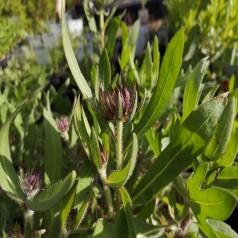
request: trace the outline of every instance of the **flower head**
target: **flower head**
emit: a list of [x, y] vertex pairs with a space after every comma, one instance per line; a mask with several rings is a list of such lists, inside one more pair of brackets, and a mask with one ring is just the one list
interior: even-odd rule
[[101, 89], [100, 88], [99, 95], [99, 99], [101, 112], [102, 116], [108, 120], [118, 120], [127, 121], [133, 112], [134, 112], [137, 105], [136, 100], [137, 94], [136, 89], [136, 85], [135, 83], [133, 89], [130, 89], [127, 84], [124, 83], [124, 84], [116, 88], [115, 89], [111, 88], [107, 91], [106, 92]]
[[69, 130], [70, 122], [69, 117], [67, 116], [61, 116], [61, 117], [56, 119], [56, 123], [58, 128], [61, 133], [67, 132]]
[[22, 181], [21, 179], [21, 184], [20, 184], [23, 191], [24, 192], [27, 194], [28, 198], [33, 198], [40, 190], [41, 181], [40, 179], [40, 175], [36, 173], [37, 174], [26, 174], [24, 175]]

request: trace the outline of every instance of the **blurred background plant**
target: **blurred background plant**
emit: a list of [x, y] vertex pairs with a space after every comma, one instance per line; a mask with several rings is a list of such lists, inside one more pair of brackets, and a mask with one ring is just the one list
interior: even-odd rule
[[188, 64], [194, 62], [203, 55], [209, 55], [210, 67], [210, 79], [217, 79], [219, 83], [220, 81], [229, 78], [234, 71], [234, 69], [228, 67], [238, 64], [237, 46], [238, 34], [238, 18], [237, 14], [238, 8], [238, 2], [233, 0], [216, 0], [202, 1], [180, 0], [164, 0], [167, 10], [167, 22], [169, 35], [173, 35], [179, 27], [184, 26], [186, 29], [184, 61], [188, 61]]

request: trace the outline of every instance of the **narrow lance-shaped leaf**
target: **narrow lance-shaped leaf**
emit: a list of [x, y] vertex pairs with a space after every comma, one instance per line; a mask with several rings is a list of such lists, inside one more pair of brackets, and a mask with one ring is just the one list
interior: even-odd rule
[[144, 61], [145, 65], [145, 72], [146, 78], [145, 82], [146, 88], [147, 90], [151, 90], [152, 84], [152, 72], [153, 68], [152, 68], [153, 66], [151, 54], [151, 48], [149, 42], [147, 45]]
[[67, 219], [69, 215], [74, 202], [76, 190], [76, 183], [70, 190], [67, 195], [63, 198], [60, 204], [60, 216], [61, 226], [61, 230], [64, 231], [66, 225]]
[[86, 17], [88, 21], [88, 24], [90, 29], [93, 33], [97, 33], [97, 27], [95, 19], [89, 5], [89, 0], [84, 0], [83, 4], [84, 3], [83, 7], [84, 5], [84, 10]]
[[203, 152], [207, 144], [207, 141], [211, 138], [216, 124], [224, 108], [223, 103], [224, 99], [224, 95], [221, 95], [200, 106], [190, 114], [180, 127], [170, 143], [160, 154], [151, 167], [142, 179], [133, 192], [133, 201], [140, 200], [137, 202], [145, 202], [153, 198], [160, 190], [174, 179], [193, 162], [194, 158]]
[[108, 178], [103, 180], [104, 184], [112, 188], [117, 189], [125, 185], [128, 180], [131, 176], [135, 167], [135, 165], [137, 160], [138, 146], [138, 142], [137, 137], [134, 132], [133, 135], [133, 143], [131, 156], [126, 166], [121, 170], [113, 172], [108, 176]]
[[34, 211], [45, 211], [53, 207], [66, 195], [73, 185], [76, 179], [76, 172], [72, 171], [70, 174], [61, 181], [44, 190], [35, 196], [33, 200], [31, 200], [27, 201], [27, 204], [30, 209]]
[[229, 141], [224, 152], [219, 158], [216, 162], [217, 165], [222, 166], [231, 166], [233, 163], [236, 157], [238, 150], [238, 131], [236, 131], [232, 133]]
[[159, 75], [160, 58], [159, 45], [158, 38], [156, 37], [154, 38], [153, 47], [153, 77], [152, 86], [154, 86], [158, 79]]
[[84, 201], [82, 205], [77, 212], [77, 216], [76, 216], [72, 229], [73, 227], [73, 230], [78, 228], [82, 221], [87, 211], [88, 206], [90, 201], [91, 195], [91, 194], [90, 192]]
[[[146, 132], [158, 119], [161, 115], [164, 110], [172, 92], [179, 73], [182, 62], [182, 57], [184, 45], [184, 28], [181, 28], [172, 39], [169, 44], [164, 56], [160, 71], [159, 79], [156, 86], [155, 90], [149, 103], [141, 119], [135, 128], [135, 132], [139, 137]], [[148, 119], [148, 114], [150, 116]]]
[[230, 138], [233, 126], [235, 115], [236, 117], [236, 101], [233, 97], [229, 102], [221, 116], [220, 120], [215, 129], [214, 133], [205, 150], [204, 154], [208, 159], [213, 160], [217, 160], [220, 156], [224, 154], [225, 150]]
[[132, 202], [130, 197], [127, 191], [123, 186], [119, 191], [120, 191], [121, 196], [124, 208], [125, 213], [130, 235], [131, 238], [136, 238], [136, 234], [135, 229], [133, 222], [132, 209]]
[[59, 131], [58, 130], [56, 123], [49, 112], [48, 112], [45, 108], [43, 112], [44, 116], [44, 120], [45, 138], [45, 160], [44, 164], [45, 168], [45, 181], [47, 185], [56, 183], [61, 177], [62, 161], [62, 144]]
[[99, 65], [99, 73], [100, 81], [102, 82], [104, 90], [107, 91], [111, 83], [111, 69], [109, 59], [106, 48], [105, 48], [100, 58]]
[[0, 182], [1, 189], [5, 191], [7, 195], [19, 203], [23, 203], [26, 199], [26, 196], [21, 189], [18, 177], [13, 165], [12, 161], [11, 156], [9, 141], [9, 132], [11, 123], [13, 122], [17, 115], [22, 109], [26, 102], [24, 102], [8, 119], [3, 125], [1, 128], [0, 133], [0, 173], [1, 177]]
[[111, 59], [111, 57], [112, 57], [115, 45], [117, 34], [121, 21], [119, 17], [115, 17], [112, 22], [111, 22], [109, 27], [107, 31], [108, 39], [106, 43], [106, 47], [108, 54], [108, 58]]
[[135, 54], [135, 52], [138, 38], [140, 30], [140, 20], [138, 20], [133, 24], [132, 29], [129, 34], [129, 38], [128, 38], [130, 47], [132, 50], [134, 56]]
[[92, 98], [92, 92], [89, 86], [81, 72], [80, 68], [79, 68], [77, 60], [73, 51], [73, 49], [70, 40], [66, 22], [65, 15], [65, 0], [62, 0], [61, 16], [62, 26], [62, 33], [63, 45], [66, 58], [70, 69], [79, 88], [82, 94], [85, 98]]
[[211, 228], [207, 222], [207, 218], [223, 221], [227, 219], [231, 214], [236, 205], [236, 198], [231, 194], [223, 189], [217, 187], [213, 187], [204, 189], [200, 189], [203, 183], [208, 171], [208, 163], [202, 163], [198, 168], [194, 175], [190, 177], [187, 181], [187, 185], [189, 196], [189, 202], [193, 212], [197, 219], [199, 223], [201, 230], [205, 233], [207, 237], [212, 238], [217, 238], [215, 231]]
[[98, 170], [102, 169], [101, 156], [99, 144], [98, 140], [97, 135], [94, 128], [92, 126], [91, 134], [90, 143], [90, 147], [91, 157], [94, 164]]
[[207, 61], [207, 57], [206, 57], [199, 62], [194, 69], [185, 76], [187, 80], [187, 81], [184, 92], [183, 101], [183, 119], [185, 119], [198, 104], [199, 100], [199, 88], [202, 82], [204, 75], [204, 69], [206, 65]]
[[87, 122], [87, 120], [86, 115], [84, 118], [84, 113], [80, 103], [80, 99], [79, 96], [74, 107], [74, 113], [73, 117], [76, 131], [81, 138], [83, 143], [85, 143], [88, 149], [90, 145], [90, 140], [89, 133], [85, 124], [86, 124], [85, 121]]
[[87, 197], [91, 188], [91, 184], [92, 184], [94, 180], [97, 175], [97, 171], [95, 167], [92, 163], [88, 158], [85, 158], [85, 159], [81, 167], [78, 177], [78, 182], [76, 190], [75, 206], [73, 207], [79, 210], [84, 202], [86, 197]]

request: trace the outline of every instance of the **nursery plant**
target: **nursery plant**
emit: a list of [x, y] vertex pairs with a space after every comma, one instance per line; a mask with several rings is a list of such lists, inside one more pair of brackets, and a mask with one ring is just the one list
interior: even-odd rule
[[[29, 100], [24, 101], [9, 117], [3, 124], [0, 131], [0, 152], [1, 220], [0, 224], [3, 237], [137, 237], [238, 237], [237, 233], [225, 221], [236, 208], [238, 193], [238, 168], [235, 162], [238, 146], [238, 135], [236, 130], [237, 90], [220, 94], [217, 86], [203, 93], [203, 80], [208, 62], [208, 58], [201, 59], [190, 71], [180, 75], [184, 45], [184, 28], [180, 29], [172, 38], [161, 61], [157, 37], [152, 44], [148, 43], [144, 57], [140, 63], [135, 57], [135, 51], [140, 24], [137, 20], [130, 31], [121, 20], [121, 16], [114, 17], [116, 5], [110, 12], [108, 7], [109, 1], [94, 1], [94, 9], [89, 8], [89, 0], [84, 0], [85, 11], [90, 28], [99, 41], [98, 48], [98, 59], [91, 68], [91, 77], [87, 78], [82, 74], [71, 45], [66, 23], [63, 0], [61, 17], [62, 27], [62, 37], [65, 55], [70, 69], [78, 88], [72, 108], [72, 114], [56, 118], [57, 113], [51, 107], [49, 93], [43, 111], [45, 158], [39, 158], [42, 162], [41, 172], [36, 166], [30, 171], [25, 171], [15, 164], [15, 160], [12, 156], [9, 140], [10, 129], [18, 114], [24, 111]], [[111, 61], [119, 28], [121, 29], [122, 51], [118, 57], [119, 69], [117, 71]], [[96, 24], [94, 14], [99, 14], [100, 24]], [[180, 93], [183, 93], [183, 101], [179, 102]]]

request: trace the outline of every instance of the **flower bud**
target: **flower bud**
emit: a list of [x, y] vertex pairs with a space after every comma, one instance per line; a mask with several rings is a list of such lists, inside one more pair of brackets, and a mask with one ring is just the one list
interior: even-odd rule
[[37, 174], [28, 174], [24, 175], [23, 179], [21, 180], [21, 184], [20, 184], [23, 191], [24, 192], [27, 194], [28, 199], [30, 199], [34, 197], [40, 190], [41, 181], [40, 179], [40, 175], [36, 173]]
[[63, 116], [61, 117], [57, 119], [56, 118], [56, 123], [58, 128], [61, 133], [65, 133], [64, 132], [69, 130], [70, 121], [68, 116]]
[[110, 88], [107, 92], [101, 90], [100, 88], [99, 95], [99, 100], [101, 112], [102, 116], [108, 120], [117, 120], [128, 121], [128, 120], [135, 111], [137, 104], [137, 98], [136, 85], [135, 83], [133, 89], [131, 89], [124, 83], [123, 85], [118, 87], [114, 89]]
[[66, 141], [70, 140], [69, 139], [68, 131], [69, 129], [70, 124], [70, 120], [68, 116], [61, 116], [61, 117], [56, 119], [56, 123], [59, 131], [61, 134], [62, 138]]

